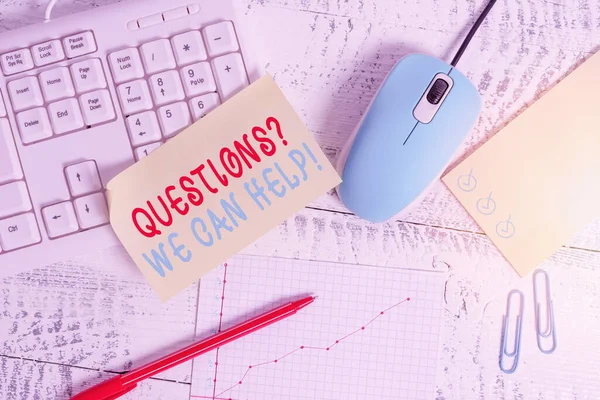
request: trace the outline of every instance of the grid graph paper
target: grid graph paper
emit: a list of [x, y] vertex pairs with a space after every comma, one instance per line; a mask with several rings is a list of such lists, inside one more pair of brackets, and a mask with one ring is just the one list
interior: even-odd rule
[[308, 261], [256, 256], [236, 256], [204, 277], [200, 284], [196, 338], [202, 339], [289, 301], [312, 295], [319, 296], [316, 301], [293, 316], [197, 358], [193, 361], [193, 372], [190, 399], [238, 400], [279, 399], [431, 399], [434, 394], [445, 273]]

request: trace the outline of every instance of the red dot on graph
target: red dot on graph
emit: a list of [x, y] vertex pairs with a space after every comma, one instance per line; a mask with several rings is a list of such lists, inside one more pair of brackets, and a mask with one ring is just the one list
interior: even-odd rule
[[329, 351], [330, 349], [331, 348], [326, 348], [326, 351]]
[[220, 317], [221, 316], [224, 314], [220, 313]]
[[383, 311], [379, 314], [383, 315], [385, 313]]
[[214, 379], [213, 382], [216, 382], [216, 379]]
[[276, 363], [279, 361], [277, 359], [273, 361]]
[[215, 366], [219, 365], [218, 364], [218, 362], [215, 362]]
[[222, 296], [222, 299], [224, 299], [224, 296]]
[[226, 263], [224, 263], [224, 267], [227, 267], [229, 265]]
[[300, 349], [304, 349], [306, 347], [302, 346], [301, 345]]
[[239, 381], [239, 384], [242, 384], [242, 381]]
[[251, 365], [247, 368], [251, 369], [253, 366]]
[[361, 327], [362, 330], [366, 329], [364, 328], [366, 327]]
[[226, 283], [226, 280], [223, 280], [223, 283]]
[[287, 146], [288, 142], [285, 140], [282, 141], [282, 142], [284, 146]]
[[406, 297], [408, 298], [405, 300], [410, 301], [410, 297]]
[[336, 340], [335, 344], [336, 342], [336, 344], [339, 343], [339, 340]]

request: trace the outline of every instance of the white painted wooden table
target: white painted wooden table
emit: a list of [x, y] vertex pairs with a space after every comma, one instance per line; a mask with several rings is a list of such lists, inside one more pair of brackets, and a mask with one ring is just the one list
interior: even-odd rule
[[[369, 224], [347, 213], [333, 194], [322, 197], [245, 251], [251, 253], [405, 267], [449, 268], [445, 294], [444, 327], [439, 361], [436, 399], [597, 399], [600, 388], [600, 222], [593, 223], [542, 265], [552, 277], [560, 345], [554, 355], [546, 356], [537, 351], [533, 331], [530, 278], [521, 279], [443, 185], [438, 183], [415, 212], [401, 221], [380, 225]], [[194, 285], [167, 304], [160, 304], [123, 252], [117, 249], [0, 280], [0, 399], [62, 399], [117, 372], [126, 370], [190, 342], [194, 331], [197, 289]], [[238, 0], [241, 11], [256, 30], [256, 47], [267, 71], [273, 75], [332, 161], [386, 74], [404, 54], [418, 51], [449, 59], [486, 0]], [[482, 96], [485, 109], [462, 149], [462, 156], [469, 154], [536, 98], [597, 49], [600, 42], [600, 0], [500, 0], [458, 66], [474, 81]], [[501, 320], [508, 290], [522, 287], [529, 299], [524, 330], [522, 361], [516, 374], [502, 374], [497, 367]], [[190, 389], [191, 366], [190, 362], [145, 382], [128, 399], [186, 399]], [[0, 27], [2, 31], [41, 22], [45, 0], [3, 0], [0, 4]], [[62, 0], [55, 9], [56, 16], [104, 5], [117, 0]]]

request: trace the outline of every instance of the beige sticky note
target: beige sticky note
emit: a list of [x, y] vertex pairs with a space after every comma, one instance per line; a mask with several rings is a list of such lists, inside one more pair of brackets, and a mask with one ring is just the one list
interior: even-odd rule
[[525, 276], [598, 216], [600, 203], [600, 102], [597, 97], [600, 92], [600, 53], [597, 53], [560, 82], [442, 179], [521, 276]]
[[127, 251], [163, 301], [171, 297], [238, 252], [340, 182], [340, 178], [271, 77], [265, 76], [109, 182], [108, 191], [111, 224]]

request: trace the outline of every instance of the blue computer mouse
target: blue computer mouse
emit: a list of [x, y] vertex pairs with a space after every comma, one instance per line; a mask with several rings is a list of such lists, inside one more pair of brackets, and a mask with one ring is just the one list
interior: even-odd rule
[[437, 58], [420, 54], [412, 54], [400, 60], [386, 78], [341, 154], [338, 163], [338, 172], [343, 180], [336, 190], [346, 207], [360, 217], [373, 222], [383, 222], [407, 210], [444, 171], [478, 117], [481, 106], [480, 94], [470, 80], [451, 65]]

